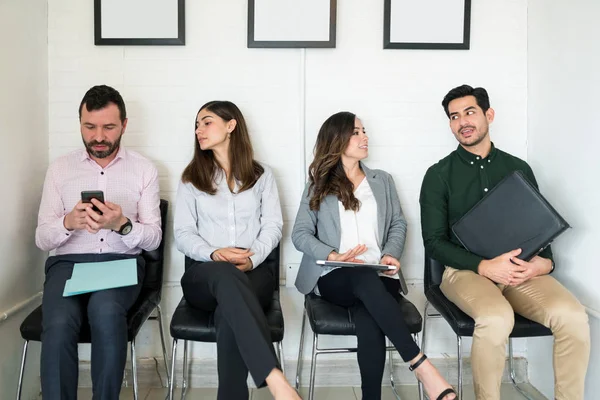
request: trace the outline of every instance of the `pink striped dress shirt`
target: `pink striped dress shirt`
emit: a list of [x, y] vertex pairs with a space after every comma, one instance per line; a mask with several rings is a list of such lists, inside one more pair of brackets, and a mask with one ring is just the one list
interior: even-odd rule
[[[143, 250], [153, 250], [158, 247], [162, 236], [159, 205], [160, 201], [157, 169], [151, 162], [136, 152], [126, 150], [121, 146], [115, 159], [104, 168], [91, 159], [85, 149], [76, 150], [55, 160], [49, 167], [46, 175], [38, 218], [38, 225], [36, 231], [36, 245], [44, 251], [56, 250], [56, 255], [89, 253], [100, 254], [112, 253], [125, 254], [138, 254]], [[87, 190], [103, 190], [105, 200], [119, 205], [122, 209], [123, 215], [131, 220], [134, 229], [128, 234], [123, 236], [108, 229], [103, 229], [94, 235], [84, 230], [69, 231], [64, 226], [64, 218], [81, 199], [81, 192]]]

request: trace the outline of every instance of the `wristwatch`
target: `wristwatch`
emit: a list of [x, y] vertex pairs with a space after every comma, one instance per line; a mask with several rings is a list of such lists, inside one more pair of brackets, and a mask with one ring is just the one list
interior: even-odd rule
[[118, 231], [114, 231], [117, 233], [121, 235], [126, 235], [130, 233], [132, 229], [133, 226], [132, 223], [128, 217], [127, 220], [123, 225], [122, 225]]

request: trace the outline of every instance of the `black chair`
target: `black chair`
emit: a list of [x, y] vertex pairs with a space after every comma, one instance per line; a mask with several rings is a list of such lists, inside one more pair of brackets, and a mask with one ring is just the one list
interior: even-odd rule
[[[175, 386], [175, 367], [176, 353], [178, 340], [184, 340], [184, 350], [182, 392], [181, 398], [184, 399], [187, 391], [188, 366], [187, 353], [188, 341], [216, 343], [216, 329], [214, 323], [214, 313], [202, 311], [191, 307], [183, 297], [173, 314], [170, 326], [170, 333], [173, 338], [172, 359], [168, 398], [172, 400]], [[271, 305], [266, 315], [271, 334], [272, 342], [277, 342], [277, 353], [282, 369], [285, 375], [282, 340], [284, 336], [284, 323], [283, 314], [280, 302], [279, 280], [280, 256], [280, 246], [278, 245], [268, 256], [260, 268], [271, 268], [274, 276], [274, 291]], [[185, 262], [186, 271], [195, 261], [186, 256]]]
[[[440, 288], [443, 273], [445, 268], [443, 264], [425, 255], [424, 289], [427, 300], [425, 308], [425, 320], [423, 326], [422, 342], [421, 349], [425, 352], [427, 319], [442, 317], [448, 322], [457, 336], [458, 354], [458, 399], [462, 400], [462, 352], [461, 341], [462, 337], [472, 337], [475, 326], [474, 320], [462, 311], [453, 303], [445, 297]], [[519, 388], [516, 382], [513, 360], [512, 338], [522, 338], [552, 335], [552, 330], [515, 313], [515, 323], [509, 338], [509, 365], [511, 381], [516, 390], [526, 398], [532, 400], [532, 398]], [[437, 310], [437, 314], [429, 314], [428, 310], [431, 306]]]
[[[355, 324], [348, 309], [326, 301], [312, 292], [305, 296], [304, 312], [303, 314], [296, 375], [296, 390], [300, 388], [300, 378], [304, 339], [305, 324], [307, 317], [313, 332], [313, 340], [309, 389], [309, 400], [314, 400], [314, 384], [316, 372], [316, 360], [318, 354], [356, 353], [358, 348], [331, 348], [319, 349], [318, 344], [318, 335], [356, 336]], [[402, 314], [414, 339], [418, 344], [418, 334], [421, 330], [422, 324], [422, 318], [416, 307], [409, 301], [400, 295], [399, 303], [402, 309]], [[397, 350], [392, 345], [385, 348], [389, 353], [390, 382], [395, 395], [400, 400], [393, 377], [393, 353]], [[423, 399], [423, 388], [419, 382], [419, 398]]]
[[[163, 277], [163, 272], [165, 227], [167, 219], [168, 201], [160, 199], [161, 224], [163, 235], [159, 247], [153, 251], [143, 251], [142, 255], [146, 261], [145, 276], [142, 289], [138, 298], [128, 313], [128, 340], [131, 344], [131, 353], [133, 384], [133, 392], [134, 400], [138, 399], [137, 371], [135, 345], [135, 339], [144, 322], [149, 319], [158, 322], [167, 377], [169, 373], [164, 336], [161, 310], [160, 306]], [[17, 400], [21, 398], [22, 385], [28, 345], [29, 341], [41, 341], [42, 325], [42, 306], [39, 306], [26, 317], [20, 328], [21, 335], [25, 341], [22, 356], [18, 387]], [[80, 334], [79, 343], [91, 343], [91, 335], [88, 323], [83, 323]], [[156, 316], [151, 315], [155, 308], [157, 312]]]

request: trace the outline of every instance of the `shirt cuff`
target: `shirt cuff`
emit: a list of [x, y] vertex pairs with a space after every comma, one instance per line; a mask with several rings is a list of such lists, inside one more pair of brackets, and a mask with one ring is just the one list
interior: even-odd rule
[[388, 255], [398, 260], [400, 259], [400, 255], [395, 254], [388, 249], [384, 248], [382, 252], [381, 258], [385, 257], [384, 256]]
[[554, 272], [556, 264], [555, 266], [555, 263], [553, 259], [549, 259], [551, 260], [551, 269], [548, 273], [548, 274], [552, 274]]
[[[474, 254], [469, 254], [469, 256], [468, 260], [465, 260], [465, 264], [467, 268], [464, 269], [469, 269], [473, 271], [477, 274], [479, 273], [478, 268], [480, 264], [480, 263], [485, 259], [481, 257]], [[456, 268], [455, 266], [449, 265], [450, 266]]]
[[73, 232], [74, 234], [74, 230], [70, 231], [65, 227], [64, 222], [66, 215], [56, 221], [55, 224], [55, 228], [57, 232], [58, 233], [62, 236], [70, 236]]
[[258, 258], [256, 254], [253, 255], [248, 258], [251, 260], [252, 264], [252, 270], [256, 268], [258, 266], [257, 259]]
[[113, 231], [116, 235], [121, 236], [122, 241], [128, 248], [133, 249], [138, 247], [141, 242], [143, 233], [143, 224], [138, 222], [134, 222], [130, 220], [132, 223], [132, 228], [130, 232], [126, 235], [120, 235], [117, 231]]
[[220, 248], [216, 247], [215, 247], [203, 245], [198, 245], [193, 249], [192, 254], [190, 258], [195, 259], [193, 260], [204, 262], [208, 262], [213, 261], [211, 257], [212, 253]]
[[315, 250], [314, 254], [315, 258], [315, 260], [327, 260], [328, 257], [330, 253], [334, 251], [338, 252], [338, 249], [329, 246], [325, 244], [320, 244]]

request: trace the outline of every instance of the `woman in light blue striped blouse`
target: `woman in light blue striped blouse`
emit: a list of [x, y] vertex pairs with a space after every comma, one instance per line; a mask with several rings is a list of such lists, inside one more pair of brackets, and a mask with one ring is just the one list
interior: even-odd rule
[[244, 117], [236, 105], [227, 101], [213, 101], [203, 105], [196, 117], [195, 128], [196, 139], [194, 157], [184, 171], [178, 190], [175, 211], [174, 230], [177, 249], [195, 261], [186, 270], [181, 280], [184, 296], [189, 305], [204, 311], [214, 312], [217, 340], [219, 385], [218, 399], [248, 399], [247, 375], [249, 370], [258, 388], [267, 385], [276, 399], [301, 399], [283, 375], [272, 345], [270, 333], [264, 311], [270, 304], [277, 283], [270, 267], [262, 264], [278, 244], [282, 236], [282, 217], [277, 188], [271, 169], [253, 160], [253, 151]]

